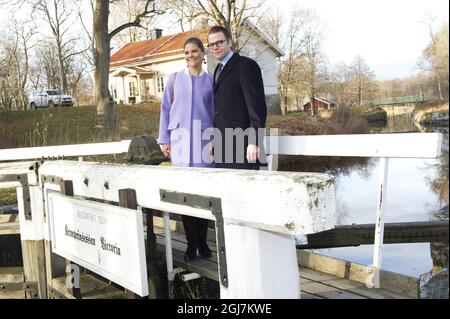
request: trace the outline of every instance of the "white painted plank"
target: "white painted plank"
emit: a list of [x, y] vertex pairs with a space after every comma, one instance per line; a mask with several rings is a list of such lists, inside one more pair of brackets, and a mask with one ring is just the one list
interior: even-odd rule
[[[271, 154], [288, 155], [334, 156], [390, 157], [409, 158], [436, 158], [440, 152], [442, 133], [408, 133], [400, 134], [362, 134], [306, 136], [269, 136], [265, 137], [266, 152]], [[61, 157], [112, 154], [124, 153], [128, 151], [130, 140], [124, 140], [119, 142], [99, 143], [23, 148], [6, 149], [0, 150], [0, 161], [21, 160], [52, 157]]]
[[80, 144], [68, 145], [22, 148], [4, 149], [0, 150], [0, 161], [5, 161], [46, 158], [57, 157], [65, 157], [95, 155], [127, 153], [131, 140], [123, 140], [119, 142]]
[[39, 186], [29, 186], [30, 197], [30, 201], [32, 216], [32, 220], [26, 220], [24, 212], [24, 202], [22, 194], [23, 192], [23, 187], [17, 187], [17, 196], [19, 216], [20, 226], [21, 240], [24, 241], [29, 240], [33, 241], [44, 240], [44, 214], [42, 192]]
[[[7, 171], [8, 170], [13, 170], [11, 171], [17, 170], [26, 172], [24, 171], [26, 171], [36, 163], [32, 161], [26, 161], [24, 162], [10, 162], [0, 163], [0, 174]], [[0, 148], [0, 152], [2, 151]]]
[[289, 155], [326, 156], [380, 157], [401, 158], [436, 158], [439, 156], [441, 147], [442, 133], [399, 133], [395, 134], [360, 134], [338, 135], [296, 136], [269, 136], [265, 138], [266, 153], [270, 154]]
[[226, 299], [242, 298], [259, 299], [300, 299], [300, 284], [296, 253], [295, 240], [293, 236], [278, 234], [242, 226], [224, 224], [225, 233], [227, 268], [227, 276], [229, 284], [228, 289], [221, 285], [220, 290], [221, 298]]
[[0, 189], [13, 188], [19, 187], [21, 184], [18, 182], [0, 182]]
[[384, 233], [384, 214], [386, 206], [388, 173], [389, 158], [380, 158], [379, 177], [378, 197], [376, 217], [375, 226], [374, 243], [373, 258], [373, 264], [375, 272], [372, 278], [373, 280], [372, 284], [374, 288], [380, 288], [380, 270], [382, 267], [382, 253]]

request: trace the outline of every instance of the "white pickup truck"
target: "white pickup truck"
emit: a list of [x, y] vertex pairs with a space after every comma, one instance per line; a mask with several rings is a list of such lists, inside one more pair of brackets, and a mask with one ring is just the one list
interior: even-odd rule
[[72, 96], [63, 94], [60, 90], [52, 89], [39, 89], [30, 91], [29, 100], [29, 104], [32, 110], [33, 109], [48, 107], [51, 108], [57, 106], [73, 106], [73, 100]]

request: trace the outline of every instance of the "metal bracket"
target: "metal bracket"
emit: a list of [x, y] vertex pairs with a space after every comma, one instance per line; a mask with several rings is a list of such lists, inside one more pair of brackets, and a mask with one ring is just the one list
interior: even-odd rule
[[47, 183], [60, 185], [60, 183], [64, 180], [61, 177], [49, 175], [41, 175], [41, 184]]
[[38, 297], [37, 283], [35, 282], [25, 282], [15, 283], [7, 282], [5, 283], [0, 283], [0, 291], [14, 291], [23, 290], [27, 292], [28, 292], [31, 297], [31, 299], [37, 299]]
[[24, 211], [25, 219], [29, 221], [32, 220], [31, 204], [29, 186], [30, 186], [28, 180], [28, 174], [6, 174], [4, 175], [0, 175], [0, 182], [18, 182], [21, 184], [22, 188], [22, 194], [24, 206]]
[[216, 237], [218, 252], [218, 260], [221, 286], [228, 287], [227, 263], [226, 258], [225, 239], [221, 200], [220, 198], [204, 196], [194, 194], [182, 193], [170, 191], [164, 189], [160, 189], [160, 198], [162, 202], [189, 206], [203, 209], [210, 210], [216, 219]]

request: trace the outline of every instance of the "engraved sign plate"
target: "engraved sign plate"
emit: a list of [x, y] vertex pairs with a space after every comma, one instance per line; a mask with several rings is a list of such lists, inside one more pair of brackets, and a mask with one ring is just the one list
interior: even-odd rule
[[50, 231], [53, 252], [82, 266], [112, 281], [141, 296], [148, 296], [148, 287], [145, 252], [142, 213], [138, 211], [86, 200], [81, 200], [55, 193], [48, 193], [48, 215], [50, 219]]

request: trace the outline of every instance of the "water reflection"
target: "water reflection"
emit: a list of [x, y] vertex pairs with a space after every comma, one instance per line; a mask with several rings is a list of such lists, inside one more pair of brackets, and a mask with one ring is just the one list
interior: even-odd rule
[[[433, 262], [433, 267], [431, 273], [433, 276], [441, 271], [441, 270], [448, 269], [449, 265], [449, 247], [448, 243], [430, 243], [431, 258]], [[430, 220], [444, 221], [448, 221], [449, 217], [449, 211], [447, 205], [440, 210], [432, 214]]]
[[[435, 160], [423, 159], [390, 159], [385, 216], [385, 223], [435, 220], [438, 213], [443, 206], [448, 205], [448, 184], [449, 176], [448, 171], [449, 143], [448, 128], [424, 127], [417, 126], [409, 116], [391, 118], [385, 127], [374, 127], [372, 133], [419, 132], [433, 132], [438, 131], [443, 133], [442, 152], [440, 158]], [[375, 223], [376, 211], [379, 163], [378, 159], [367, 159], [365, 163], [361, 162], [345, 166], [343, 170], [336, 168], [328, 170], [336, 177], [336, 198], [339, 224], [350, 224]], [[428, 272], [437, 272], [443, 268], [448, 268], [448, 243], [421, 243], [417, 244], [391, 244], [383, 246], [383, 269], [416, 277]], [[364, 246], [314, 250], [319, 253], [367, 265], [372, 264], [373, 245]]]

